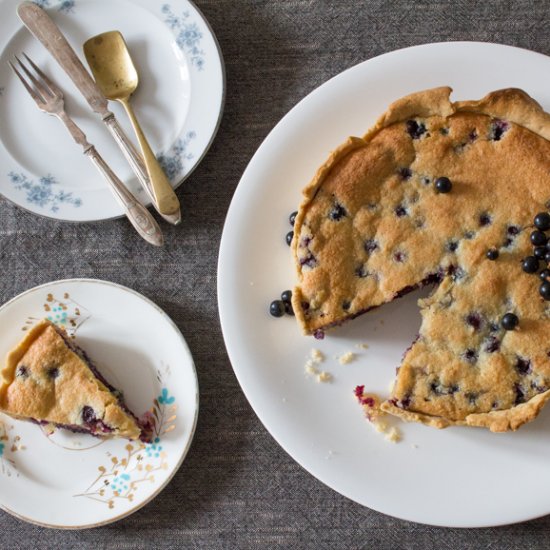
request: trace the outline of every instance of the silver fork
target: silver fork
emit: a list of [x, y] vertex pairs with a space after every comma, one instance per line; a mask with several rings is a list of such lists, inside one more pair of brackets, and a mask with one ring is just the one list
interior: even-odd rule
[[88, 142], [86, 136], [65, 111], [63, 93], [36, 65], [27, 55], [23, 54], [28, 62], [37, 74], [32, 73], [19, 58], [15, 58], [28, 80], [23, 75], [10, 61], [9, 64], [41, 111], [59, 118], [65, 125], [76, 143], [82, 146], [84, 152], [101, 173], [109, 184], [115, 196], [124, 209], [126, 215], [138, 233], [148, 242], [161, 247], [164, 241], [162, 232], [150, 212], [142, 205], [136, 199], [109, 167], [92, 144]]

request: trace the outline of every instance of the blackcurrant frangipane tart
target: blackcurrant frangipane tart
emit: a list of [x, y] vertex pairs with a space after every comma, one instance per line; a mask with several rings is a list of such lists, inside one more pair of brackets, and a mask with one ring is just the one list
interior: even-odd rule
[[142, 423], [132, 414], [124, 402], [121, 393], [110, 385], [97, 370], [83, 351], [71, 341], [64, 330], [47, 320], [43, 320], [33, 327], [23, 339], [7, 356], [0, 386], [0, 411], [18, 419], [29, 420], [44, 425], [50, 425], [105, 438], [123, 438], [148, 440], [150, 435], [146, 417]]
[[494, 92], [479, 101], [450, 102], [451, 88], [442, 87], [413, 94], [395, 102], [363, 138], [351, 138], [330, 155], [306, 190], [295, 223], [292, 246], [300, 282], [293, 292], [293, 310], [305, 333], [322, 337], [323, 331], [429, 283], [438, 284], [430, 298], [420, 301], [422, 320], [420, 334], [403, 359], [391, 397], [381, 408], [400, 417], [440, 427], [456, 424], [484, 426], [494, 431], [513, 430], [535, 417], [550, 396], [550, 283], [535, 274], [548, 261], [545, 235], [534, 235], [533, 215], [548, 209], [550, 196], [550, 116], [522, 90], [508, 89]]

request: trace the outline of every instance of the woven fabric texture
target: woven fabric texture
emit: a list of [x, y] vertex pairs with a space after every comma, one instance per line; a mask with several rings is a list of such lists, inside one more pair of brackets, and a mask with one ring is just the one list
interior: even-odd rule
[[[387, 1], [332, 0], [196, 0], [219, 40], [226, 66], [227, 88], [225, 111], [218, 134], [205, 159], [178, 191], [185, 216], [177, 229], [163, 223], [167, 244], [162, 250], [141, 243], [126, 220], [78, 225], [42, 219], [25, 212], [0, 197], [0, 304], [31, 287], [60, 278], [87, 277], [104, 279], [125, 285], [153, 300], [170, 315], [186, 337], [195, 360], [199, 376], [201, 408], [196, 435], [188, 457], [168, 487], [157, 498], [132, 516], [106, 527], [81, 531], [50, 530], [23, 523], [0, 510], [0, 548], [106, 548], [129, 549], [176, 548], [293, 548], [338, 549], [343, 548], [396, 549], [465, 548], [523, 549], [549, 548], [550, 517], [508, 527], [473, 530], [435, 528], [394, 519], [355, 504], [320, 483], [290, 458], [275, 442], [252, 411], [235, 378], [225, 350], [217, 313], [216, 276], [218, 249], [227, 210], [240, 177], [258, 146], [281, 117], [308, 93], [334, 75], [358, 63], [391, 50], [424, 43], [455, 40], [500, 42], [550, 54], [548, 1], [405, 0]], [[452, 477], [445, 490], [452, 494]]]

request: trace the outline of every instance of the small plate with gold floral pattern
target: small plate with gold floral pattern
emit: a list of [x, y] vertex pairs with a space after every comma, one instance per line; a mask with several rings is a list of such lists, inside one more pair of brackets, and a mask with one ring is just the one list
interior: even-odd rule
[[0, 414], [0, 507], [18, 518], [48, 527], [77, 529], [98, 526], [118, 520], [137, 510], [159, 494], [176, 472], [184, 459], [192, 441], [198, 414], [198, 382], [192, 357], [183, 336], [168, 316], [152, 302], [134, 291], [110, 282], [87, 279], [73, 279], [49, 283], [24, 292], [0, 308], [0, 362], [22, 338], [32, 325], [42, 318], [48, 318], [63, 327], [88, 354], [106, 379], [123, 392], [129, 408], [138, 415], [150, 410], [154, 418], [154, 440], [149, 444], [121, 439], [105, 440], [64, 430], [49, 431], [37, 425]]

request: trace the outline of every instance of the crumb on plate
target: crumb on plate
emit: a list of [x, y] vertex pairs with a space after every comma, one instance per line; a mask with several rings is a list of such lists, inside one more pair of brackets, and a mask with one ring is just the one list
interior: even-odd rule
[[386, 433], [385, 438], [386, 440], [395, 443], [399, 443], [397, 442], [401, 441], [402, 437], [400, 430], [397, 427], [393, 427]]
[[310, 354], [312, 360], [317, 363], [323, 362], [325, 358], [324, 355], [320, 350], [312, 348]]
[[305, 364], [304, 367], [306, 373], [311, 375], [315, 375], [319, 372], [316, 367], [315, 369], [315, 364], [312, 359], [308, 359]]
[[332, 381], [332, 375], [329, 373], [325, 371], [321, 372], [317, 375], [317, 380], [319, 383], [324, 382], [328, 382]]
[[373, 425], [377, 432], [382, 433], [386, 433], [388, 426], [386, 422], [382, 420], [377, 420], [373, 422]]
[[349, 351], [339, 356], [338, 359], [339, 363], [342, 365], [348, 364], [354, 360], [356, 356], [353, 352]]

